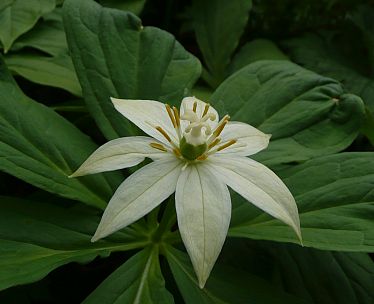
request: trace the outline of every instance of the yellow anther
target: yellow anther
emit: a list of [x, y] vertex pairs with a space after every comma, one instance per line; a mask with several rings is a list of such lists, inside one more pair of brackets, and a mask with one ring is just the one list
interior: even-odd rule
[[202, 161], [206, 159], [207, 159], [208, 156], [205, 154], [203, 154], [199, 156], [195, 159], [201, 161]]
[[197, 106], [197, 101], [195, 101], [193, 105], [193, 112], [195, 112], [196, 114]]
[[157, 131], [159, 131], [170, 143], [172, 142], [170, 137], [169, 136], [166, 132], [167, 131], [163, 130], [160, 126], [156, 126], [158, 127], [155, 127]]
[[173, 150], [174, 154], [178, 157], [181, 157], [182, 156], [180, 150], [176, 148], [174, 149]]
[[175, 107], [173, 107], [174, 116], [175, 118], [176, 126], [179, 127], [180, 125], [180, 119], [178, 109]]
[[214, 138], [218, 137], [221, 133], [226, 125], [228, 121], [229, 120], [225, 120], [220, 124], [219, 124], [217, 128], [214, 130], [213, 134]]
[[167, 152], [167, 150], [162, 144], [156, 143], [150, 143], [150, 145], [151, 147], [159, 150], [165, 152]]
[[176, 124], [175, 117], [174, 116], [171, 108], [170, 105], [166, 104], [165, 105], [166, 109], [170, 119], [172, 123], [174, 128], [176, 128], [177, 125]]
[[232, 140], [231, 140], [219, 147], [218, 146], [217, 152], [222, 150], [236, 143], [238, 141], [234, 139]]
[[215, 138], [213, 142], [208, 145], [208, 150], [209, 150], [218, 144], [221, 140], [220, 138]]
[[209, 109], [210, 105], [208, 102], [205, 106], [202, 116], [203, 117], [207, 114]]

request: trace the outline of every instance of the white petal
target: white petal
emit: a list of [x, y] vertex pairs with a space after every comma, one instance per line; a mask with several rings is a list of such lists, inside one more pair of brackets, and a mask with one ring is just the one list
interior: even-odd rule
[[221, 136], [221, 143], [234, 139], [238, 141], [231, 146], [218, 152], [217, 151], [217, 155], [222, 154], [229, 156], [230, 155], [247, 156], [255, 154], [264, 149], [268, 146], [271, 135], [264, 133], [252, 126], [244, 123], [238, 122], [229, 122], [225, 127], [222, 132]]
[[245, 157], [216, 157], [214, 156], [209, 158], [210, 161], [206, 162], [215, 174], [226, 184], [256, 206], [274, 217], [279, 219], [293, 228], [301, 241], [300, 225], [297, 205], [292, 195], [286, 186], [276, 174], [268, 168], [261, 164], [255, 161]]
[[155, 128], [159, 126], [163, 129], [176, 144], [178, 142], [176, 130], [175, 130], [166, 110], [165, 104], [157, 101], [149, 100], [133, 100], [110, 98], [113, 104], [117, 111], [118, 111], [129, 120], [136, 125], [147, 134], [168, 145], [167, 139]]
[[125, 180], [119, 187], [111, 199], [105, 211], [95, 234], [92, 239], [93, 242], [131, 224], [152, 210], [168, 197], [175, 191], [177, 180], [181, 170], [182, 163], [176, 159], [172, 160], [160, 160], [147, 165], [137, 171]]
[[108, 142], [100, 147], [94, 152], [89, 157], [70, 177], [75, 177], [84, 175], [121, 169], [137, 165], [147, 157], [154, 160], [166, 157], [173, 157], [170, 153], [161, 151], [151, 147], [150, 143], [160, 143], [153, 138], [141, 136], [135, 136], [133, 137], [129, 137], [119, 138]]
[[[207, 103], [204, 102], [194, 97], [185, 97], [182, 101], [180, 108], [180, 115], [181, 117], [184, 113], [186, 108], [187, 109], [192, 110], [195, 102], [197, 103], [196, 113], [199, 118], [201, 118]], [[208, 120], [209, 126], [213, 129], [215, 128], [218, 122], [219, 118], [218, 112], [211, 106], [209, 106], [208, 113], [210, 113], [214, 115], [215, 116], [215, 120]], [[181, 120], [181, 126], [182, 130], [184, 130], [188, 124], [188, 123], [189, 122]]]
[[208, 277], [221, 250], [227, 234], [231, 216], [231, 203], [229, 191], [225, 184], [216, 178], [205, 166], [189, 165], [181, 174], [178, 180], [176, 191], [176, 208], [179, 228], [182, 238], [192, 262], [199, 281], [200, 288], [203, 288]]

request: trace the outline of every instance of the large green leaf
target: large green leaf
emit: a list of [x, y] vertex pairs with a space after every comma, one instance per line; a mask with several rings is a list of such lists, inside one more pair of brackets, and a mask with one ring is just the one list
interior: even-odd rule
[[165, 304], [174, 303], [172, 295], [166, 290], [164, 281], [159, 264], [158, 246], [147, 248], [133, 256], [114, 272], [93, 292], [89, 296], [82, 304], [101, 304], [140, 303], [144, 304], [159, 303]]
[[334, 32], [329, 32], [325, 31], [317, 34], [307, 33], [302, 36], [288, 40], [283, 42], [283, 45], [287, 50], [292, 60], [316, 72], [333, 78], [339, 81], [351, 92], [360, 96], [369, 108], [374, 112], [374, 81], [371, 76], [362, 66], [367, 66], [367, 58], [360, 52], [361, 48], [351, 47], [349, 48], [351, 52], [347, 54], [343, 52], [347, 39], [351, 40], [350, 44], [358, 43], [353, 41], [353, 35], [360, 36], [356, 33], [352, 34], [347, 38], [348, 33], [344, 31], [344, 34], [340, 35]]
[[215, 266], [210, 276], [204, 289], [200, 289], [191, 263], [187, 254], [169, 246], [166, 248], [166, 256], [176, 282], [186, 304], [192, 304], [197, 303], [212, 304], [251, 303], [272, 303], [276, 304], [285, 303], [305, 303], [302, 301], [295, 301], [295, 299], [275, 286], [258, 277], [247, 272], [242, 271], [240, 267], [236, 268], [221, 266], [218, 262]]
[[[68, 179], [68, 176], [95, 150], [96, 146], [87, 136], [82, 133], [73, 125], [49, 108], [32, 100], [24, 95], [10, 75], [3, 62], [0, 62], [0, 169], [45, 190], [98, 207], [104, 208], [114, 189], [120, 181], [120, 175], [114, 174], [98, 175], [81, 178]], [[112, 182], [108, 181], [110, 176]]]
[[67, 0], [64, 4], [64, 23], [73, 60], [88, 108], [104, 135], [109, 139], [127, 135], [133, 135], [137, 133], [137, 129], [114, 109], [109, 97], [114, 97], [134, 99], [151, 99], [158, 100], [172, 104], [178, 104], [183, 96], [188, 93], [191, 87], [200, 74], [200, 65], [197, 59], [190, 54], [177, 42], [173, 36], [159, 29], [151, 27], [143, 27], [140, 20], [130, 13], [112, 9], [103, 8], [92, 0]]
[[64, 89], [73, 94], [78, 96], [82, 96], [81, 88], [72, 63], [71, 59], [68, 54], [59, 54], [54, 57], [26, 54], [19, 54], [15, 55], [9, 55], [5, 57], [6, 63], [11, 71], [33, 82], [40, 84]]
[[228, 69], [228, 73], [231, 74], [252, 63], [256, 61], [263, 60], [288, 60], [288, 58], [278, 47], [275, 43], [269, 40], [265, 39], [255, 39], [255, 40], [248, 42], [241, 47], [237, 54], [233, 58], [230, 64]]
[[147, 237], [129, 228], [120, 232], [105, 240], [92, 244], [90, 240], [99, 222], [99, 217], [91, 209], [63, 208], [51, 204], [39, 203], [35, 201], [24, 201], [11, 198], [1, 197], [0, 208], [0, 290], [16, 285], [34, 282], [42, 278], [55, 268], [70, 262], [89, 262], [97, 256], [107, 256], [112, 251], [122, 251], [141, 247], [147, 244]]
[[326, 154], [331, 154], [342, 150], [349, 146], [358, 134], [364, 115], [364, 109], [361, 99], [355, 95], [345, 94], [340, 84], [332, 79], [324, 77], [304, 69], [287, 61], [280, 60], [276, 61], [259, 61], [249, 65], [231, 76], [218, 88], [211, 98], [220, 108], [221, 115], [228, 113], [232, 119], [248, 123], [267, 133], [272, 134], [272, 138], [268, 148], [254, 157], [269, 165], [275, 165], [283, 163], [304, 161], [311, 158]]
[[62, 21], [62, 9], [55, 9], [54, 11], [44, 16], [31, 30], [20, 37], [17, 40], [12, 46], [11, 51], [18, 51], [24, 48], [30, 47], [47, 53], [52, 56], [56, 56], [62, 54], [66, 54], [68, 51], [67, 43]]
[[194, 0], [191, 14], [198, 44], [203, 55], [210, 75], [207, 79], [214, 88], [217, 85], [224, 80], [226, 68], [230, 61], [230, 57], [238, 45], [241, 36], [247, 23], [252, 2], [251, 0], [242, 0], [232, 1], [218, 0], [204, 1]]
[[[374, 153], [342, 153], [336, 155], [321, 157], [279, 172], [280, 176], [287, 185], [295, 197], [299, 210], [302, 234], [304, 245], [327, 250], [359, 251], [374, 252], [374, 193], [373, 189], [374, 167]], [[292, 230], [278, 221], [265, 215], [238, 197], [232, 197], [237, 204], [233, 211], [232, 226], [230, 230], [230, 236], [254, 238], [298, 243], [297, 239]]]
[[13, 42], [22, 34], [31, 29], [42, 15], [51, 11], [55, 8], [55, 0], [2, 0], [0, 4], [0, 40], [4, 47], [4, 51], [7, 52], [10, 48]]
[[146, 0], [99, 0], [98, 2], [102, 5], [106, 7], [116, 8], [121, 10], [128, 11], [137, 15], [140, 15], [143, 9], [146, 2]]
[[374, 298], [374, 291], [371, 287], [374, 280], [374, 263], [367, 254], [359, 253], [350, 253], [322, 251], [289, 244], [229, 239], [221, 256], [225, 264], [259, 276], [286, 292], [295, 296], [301, 301], [314, 304], [370, 304]]
[[372, 288], [374, 280], [374, 266], [373, 262], [367, 254], [357, 253], [347, 253], [323, 251], [308, 249], [304, 249], [294, 246], [279, 245], [277, 246], [272, 246], [270, 259], [277, 265], [278, 275], [286, 291], [316, 304], [372, 304], [374, 297], [374, 289]]

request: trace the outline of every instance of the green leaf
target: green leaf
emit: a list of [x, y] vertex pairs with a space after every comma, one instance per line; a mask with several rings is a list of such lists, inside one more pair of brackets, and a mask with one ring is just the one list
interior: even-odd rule
[[55, 57], [51, 57], [36, 55], [20, 55], [9, 55], [5, 57], [6, 63], [11, 71], [33, 82], [40, 84], [64, 89], [77, 96], [81, 96], [83, 94], [70, 57], [66, 54], [60, 54]]
[[219, 108], [221, 115], [228, 113], [234, 121], [240, 121], [251, 124], [266, 133], [273, 135], [268, 148], [255, 156], [254, 158], [272, 166], [290, 162], [301, 162], [321, 155], [335, 153], [348, 147], [357, 136], [364, 117], [364, 109], [361, 99], [355, 95], [345, 94], [340, 84], [332, 79], [324, 77], [304, 69], [290, 62], [289, 61], [259, 61], [249, 65], [231, 76], [216, 90], [211, 99]]
[[374, 266], [373, 262], [367, 254], [357, 253], [328, 252], [278, 244], [271, 246], [269, 243], [270, 253], [269, 260], [272, 260], [275, 265], [277, 274], [272, 274], [276, 277], [281, 278], [281, 283], [286, 291], [316, 304], [329, 304], [333, 303], [346, 304], [371, 304], [374, 298], [374, 291], [372, 287], [374, 280]]
[[288, 60], [288, 57], [279, 49], [275, 43], [269, 40], [265, 39], [256, 39], [243, 45], [235, 56], [232, 60], [228, 69], [228, 73], [231, 74], [252, 63], [256, 61], [263, 60]]
[[97, 289], [88, 296], [81, 304], [99, 304], [142, 303], [146, 304], [157, 303], [174, 303], [173, 297], [166, 289], [164, 279], [161, 272], [159, 261], [158, 246], [147, 248], [133, 256], [101, 283]]
[[352, 53], [346, 54], [342, 51], [346, 48], [347, 38], [350, 42], [350, 45], [354, 45], [359, 42], [353, 42], [354, 36], [360, 36], [356, 33], [352, 34], [347, 37], [348, 33], [346, 31], [341, 35], [331, 32], [324, 31], [317, 34], [308, 33], [302, 36], [288, 40], [283, 42], [283, 46], [287, 49], [289, 55], [292, 60], [316, 72], [333, 78], [341, 82], [345, 87], [349, 91], [360, 96], [371, 111], [374, 111], [374, 81], [366, 70], [368, 60], [366, 56], [360, 53], [361, 48], [353, 47], [349, 47]]
[[103, 8], [92, 0], [67, 0], [64, 4], [64, 23], [73, 60], [88, 108], [102, 132], [108, 139], [136, 134], [140, 131], [115, 110], [109, 98], [113, 97], [133, 99], [152, 99], [179, 105], [181, 99], [190, 89], [200, 74], [200, 65], [198, 60], [190, 54], [168, 33], [153, 27], [143, 27], [140, 20], [132, 14], [117, 10]]
[[204, 1], [194, 0], [191, 12], [197, 41], [204, 58], [205, 62], [210, 74], [209, 77], [212, 79], [207, 79], [213, 87], [217, 86], [224, 80], [226, 68], [230, 61], [230, 57], [238, 45], [241, 36], [248, 21], [249, 14], [252, 4], [252, 0], [246, 0], [228, 1], [218, 0]]
[[99, 3], [104, 6], [107, 7], [115, 8], [130, 12], [139, 16], [142, 11], [146, 2], [146, 0], [99, 0]]
[[5, 53], [9, 50], [15, 40], [22, 34], [31, 29], [42, 15], [52, 11], [55, 7], [55, 0], [2, 0], [0, 6], [0, 40], [3, 44]]
[[187, 254], [172, 247], [168, 246], [166, 250], [166, 256], [176, 282], [186, 304], [202, 303], [207, 304], [231, 304], [235, 298], [235, 303], [288, 303], [305, 303], [300, 301], [296, 302], [293, 297], [283, 292], [275, 286], [267, 283], [266, 281], [256, 276], [243, 271], [239, 268], [225, 267], [220, 264], [216, 264], [210, 276], [204, 289], [200, 289], [191, 263]]
[[96, 145], [85, 135], [69, 122], [49, 108], [32, 100], [24, 95], [10, 75], [3, 62], [0, 61], [0, 159], [0, 169], [29, 183], [48, 191], [98, 207], [104, 208], [114, 189], [120, 182], [120, 175], [114, 174], [98, 175], [81, 178], [68, 179], [68, 176], [96, 149]]
[[42, 278], [54, 269], [62, 265], [72, 262], [86, 263], [92, 260], [97, 256], [107, 256], [113, 251], [129, 250], [145, 246], [148, 242], [146, 238], [131, 228], [127, 228], [107, 239], [96, 243], [91, 243], [90, 240], [99, 222], [99, 217], [89, 209], [63, 208], [55, 205], [15, 199], [11, 198], [1, 197], [0, 230], [0, 290], [16, 285], [34, 282]]
[[261, 276], [271, 284], [296, 297], [301, 301], [313, 304], [371, 304], [374, 297], [374, 291], [371, 287], [374, 279], [374, 265], [368, 254], [321, 251], [294, 245], [269, 242], [264, 242], [245, 240], [236, 240], [230, 239], [221, 255], [225, 264]]
[[[374, 176], [374, 153], [342, 153], [318, 158], [297, 166], [278, 172], [295, 197], [299, 210], [303, 242], [305, 246], [328, 250], [361, 251], [374, 252], [374, 194], [372, 184]], [[233, 211], [232, 224], [229, 234], [230, 236], [298, 243], [297, 239], [292, 230], [275, 219], [271, 218], [241, 199], [233, 196], [236, 205]]]
[[13, 45], [11, 51], [18, 51], [24, 48], [29, 47], [42, 51], [50, 55], [55, 56], [62, 54], [67, 54], [68, 50], [67, 43], [62, 21], [62, 13], [61, 9], [56, 9], [51, 13], [45, 15], [39, 23], [32, 29], [17, 39], [17, 40]]

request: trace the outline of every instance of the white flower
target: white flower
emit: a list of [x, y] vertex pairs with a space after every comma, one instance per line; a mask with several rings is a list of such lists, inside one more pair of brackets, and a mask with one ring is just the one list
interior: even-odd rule
[[293, 196], [284, 184], [271, 170], [259, 163], [246, 157], [265, 149], [268, 145], [270, 136], [245, 123], [229, 121], [229, 115], [224, 116], [219, 122], [216, 110], [208, 104], [193, 97], [185, 97], [182, 102], [180, 111], [162, 103], [150, 100], [125, 100], [112, 98], [112, 102], [117, 110], [151, 137], [141, 136], [118, 138], [107, 143], [96, 150], [72, 176], [78, 176], [130, 167], [138, 164], [149, 157], [153, 162], [144, 166], [125, 180], [119, 187], [111, 199], [106, 209], [92, 241], [103, 238], [132, 223], [144, 216], [175, 192], [176, 211], [180, 233], [193, 265], [202, 289], [222, 248], [229, 226], [231, 214], [231, 201], [228, 186], [259, 208], [292, 227], [301, 240], [298, 211]]

